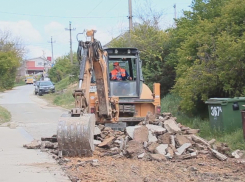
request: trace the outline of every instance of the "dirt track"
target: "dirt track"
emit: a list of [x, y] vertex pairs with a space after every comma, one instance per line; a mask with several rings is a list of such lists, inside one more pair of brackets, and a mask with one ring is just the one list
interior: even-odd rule
[[[93, 157], [89, 158], [65, 158], [65, 162], [60, 162], [63, 167], [73, 181], [109, 181], [128, 182], [132, 181], [137, 182], [168, 181], [170, 182], [177, 181], [245, 181], [245, 176], [244, 172], [245, 168], [245, 161], [234, 159], [229, 159], [225, 162], [221, 162], [209, 155], [198, 155], [197, 159], [180, 160], [162, 161], [164, 162], [136, 160], [124, 158], [118, 158], [119, 156], [110, 157], [112, 156], [100, 157], [100, 152], [97, 151]], [[98, 164], [94, 164], [90, 161], [98, 159]]]

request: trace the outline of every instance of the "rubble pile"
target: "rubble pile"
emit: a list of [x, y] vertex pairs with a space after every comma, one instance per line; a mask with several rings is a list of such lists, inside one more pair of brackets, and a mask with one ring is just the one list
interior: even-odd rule
[[95, 133], [95, 144], [98, 150], [102, 151], [102, 155], [118, 155], [136, 159], [156, 160], [159, 161], [171, 159], [183, 159], [196, 158], [198, 154], [212, 154], [220, 160], [225, 160], [228, 158], [225, 154], [229, 149], [226, 145], [221, 147], [217, 150], [218, 147], [214, 144], [216, 139], [209, 140], [211, 141], [206, 141], [196, 135], [199, 131], [199, 129], [192, 129], [188, 127], [182, 125], [176, 122], [176, 118], [172, 117], [171, 113], [164, 113], [159, 117], [157, 118], [153, 115], [149, 113], [144, 121], [135, 126], [128, 126], [125, 131], [115, 131], [108, 127], [101, 125], [96, 126]]
[[[100, 156], [107, 156], [124, 157], [136, 159], [164, 161], [174, 159], [186, 159], [195, 158], [200, 154], [211, 154], [221, 161], [228, 159], [227, 155], [230, 150], [226, 144], [218, 146], [215, 145], [215, 139], [207, 141], [196, 135], [199, 131], [199, 129], [192, 129], [176, 122], [176, 118], [172, 117], [171, 113], [164, 113], [160, 116], [156, 118], [153, 114], [149, 113], [144, 121], [135, 126], [128, 126], [124, 131], [114, 130], [112, 128], [101, 125], [96, 125], [94, 132], [94, 145], [96, 146], [96, 150], [100, 152]], [[38, 141], [34, 141], [30, 144], [23, 146], [27, 148], [39, 148], [43, 151], [47, 151], [58, 156], [58, 146], [56, 137], [55, 135], [50, 138], [41, 138], [42, 142]]]

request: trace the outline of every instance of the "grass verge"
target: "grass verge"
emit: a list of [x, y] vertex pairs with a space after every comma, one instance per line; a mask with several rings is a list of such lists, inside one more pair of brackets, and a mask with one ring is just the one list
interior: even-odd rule
[[245, 150], [245, 143], [243, 137], [243, 132], [242, 128], [235, 131], [230, 132], [226, 132], [218, 130], [212, 129], [210, 126], [209, 119], [202, 119], [199, 117], [190, 117], [180, 111], [179, 110], [179, 105], [181, 98], [177, 96], [169, 94], [168, 95], [161, 99], [161, 104], [162, 112], [168, 112], [172, 113], [173, 116], [177, 117], [177, 122], [194, 129], [200, 129], [200, 131], [199, 136], [205, 139], [210, 140], [213, 138], [217, 140], [218, 142], [227, 143], [228, 145], [232, 150], [239, 149]]
[[63, 108], [70, 109], [74, 107], [75, 100], [72, 95], [73, 92], [76, 87], [77, 86], [71, 86], [70, 84], [69, 77], [66, 77], [66, 78], [62, 80], [55, 85], [56, 91], [56, 93], [50, 94], [46, 94], [42, 96], [42, 97], [52, 104], [63, 107]]
[[11, 115], [9, 111], [4, 108], [0, 106], [0, 124], [2, 124], [6, 122], [9, 122], [11, 118]]
[[15, 82], [14, 87], [25, 85], [26, 85], [25, 81], [24, 80], [20, 80], [17, 82]]

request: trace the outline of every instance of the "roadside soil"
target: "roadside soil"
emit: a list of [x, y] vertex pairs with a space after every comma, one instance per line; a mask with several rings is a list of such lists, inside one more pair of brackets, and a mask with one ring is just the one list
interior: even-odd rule
[[[164, 181], [168, 182], [179, 181], [245, 181], [245, 160], [239, 159], [229, 159], [226, 161], [222, 162], [210, 155], [199, 154], [196, 159], [178, 160], [169, 160], [160, 162], [156, 161], [149, 161], [146, 159], [131, 159], [118, 156], [107, 156], [101, 157], [100, 149], [96, 148], [96, 150], [93, 157], [83, 158], [67, 158], [59, 159], [58, 162], [66, 172], [72, 181], [87, 181], [126, 182], [132, 181], [137, 182], [147, 182]], [[94, 164], [92, 160], [99, 162]]]

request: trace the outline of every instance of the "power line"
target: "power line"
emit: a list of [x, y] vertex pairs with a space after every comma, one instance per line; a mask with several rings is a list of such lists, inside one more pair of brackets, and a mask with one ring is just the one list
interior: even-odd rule
[[5, 12], [0, 11], [0, 13], [7, 14], [18, 15], [27, 16], [40, 17], [55, 18], [67, 18], [71, 19], [72, 18], [76, 19], [91, 18], [91, 19], [96, 18], [96, 19], [101, 18], [99, 19], [108, 18], [115, 18], [122, 17], [126, 17], [126, 15], [124, 16], [109, 16], [111, 17], [107, 16], [109, 17], [94, 16], [89, 16], [91, 17], [85, 16], [74, 16], [72, 17], [60, 16], [44, 15], [27, 14], [21, 13]]
[[88, 15], [95, 9], [104, 1], [102, 0], [90, 11], [87, 15]]
[[119, 1], [108, 11], [105, 13], [107, 14], [118, 5], [121, 0], [117, 0]]

